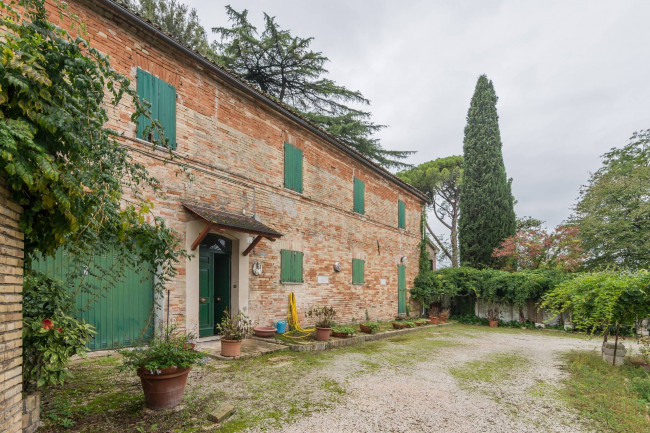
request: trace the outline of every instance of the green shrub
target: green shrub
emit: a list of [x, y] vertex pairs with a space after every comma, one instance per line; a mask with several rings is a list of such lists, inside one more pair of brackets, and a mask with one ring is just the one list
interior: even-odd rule
[[332, 328], [332, 332], [334, 332], [344, 334], [354, 335], [355, 331], [351, 326], [345, 325], [341, 325], [343, 326], [336, 326]]
[[86, 345], [95, 332], [94, 327], [84, 321], [74, 318], [72, 296], [65, 291], [61, 282], [34, 271], [26, 271], [23, 286], [23, 378], [27, 390], [48, 385], [62, 384], [68, 374], [66, 368], [70, 358], [74, 355], [83, 356], [87, 350]]

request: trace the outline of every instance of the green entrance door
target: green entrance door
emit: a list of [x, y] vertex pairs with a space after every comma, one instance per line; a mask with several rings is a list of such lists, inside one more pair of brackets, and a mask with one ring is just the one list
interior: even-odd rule
[[405, 270], [405, 265], [398, 265], [398, 314], [406, 314], [406, 293]]
[[230, 310], [230, 275], [232, 244], [230, 240], [210, 233], [201, 243], [199, 249], [199, 336], [210, 336], [216, 334], [215, 325], [221, 321], [225, 310]]

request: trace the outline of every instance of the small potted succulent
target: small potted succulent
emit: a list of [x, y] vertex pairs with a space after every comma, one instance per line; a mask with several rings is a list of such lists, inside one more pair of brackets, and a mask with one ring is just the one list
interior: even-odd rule
[[322, 306], [320, 307], [313, 307], [304, 315], [307, 317], [316, 319], [315, 328], [316, 326], [316, 339], [319, 341], [325, 341], [329, 340], [330, 334], [333, 326], [335, 326], [334, 318], [336, 314], [335, 310], [331, 307], [327, 306]]
[[252, 324], [250, 319], [242, 311], [233, 317], [225, 309], [223, 317], [220, 323], [215, 326], [221, 337], [221, 355], [225, 357], [236, 357], [240, 355], [241, 351], [241, 345], [243, 340], [251, 335], [252, 329]]
[[490, 327], [498, 327], [498, 322], [500, 319], [501, 314], [500, 310], [495, 308], [496, 309], [489, 309], [487, 312], [487, 317], [489, 324]]
[[148, 408], [155, 409], [166, 409], [178, 405], [184, 396], [187, 378], [193, 364], [198, 363], [205, 358], [205, 354], [194, 350], [190, 346], [192, 339], [191, 335], [175, 331], [176, 327], [167, 327], [160, 336], [155, 337], [148, 346], [122, 350], [119, 354], [123, 355], [122, 369], [134, 369], [140, 378], [145, 398], [145, 403]]
[[450, 310], [449, 308], [445, 308], [440, 311], [439, 318], [439, 322], [441, 323], [445, 323], [448, 319], [450, 315]]
[[346, 326], [336, 326], [332, 328], [332, 330], [331, 334], [333, 337], [342, 338], [348, 338], [354, 335], [355, 331], [351, 326], [350, 326], [344, 325]]

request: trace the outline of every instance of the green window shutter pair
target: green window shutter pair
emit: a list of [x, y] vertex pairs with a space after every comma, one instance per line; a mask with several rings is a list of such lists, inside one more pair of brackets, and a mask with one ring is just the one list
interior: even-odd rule
[[402, 200], [398, 200], [398, 228], [405, 228], [405, 204]]
[[302, 193], [303, 189], [302, 168], [303, 170], [303, 151], [290, 144], [285, 142], [284, 145], [284, 187]]
[[[174, 150], [176, 147], [176, 92], [175, 87], [139, 68], [136, 75], [137, 81], [137, 91], [138, 97], [142, 100], [147, 100], [150, 104], [151, 118], [159, 121], [163, 128], [165, 137], [168, 141], [169, 146]], [[139, 116], [137, 124], [137, 137], [144, 140], [151, 141], [151, 139], [159, 140], [161, 139], [155, 131], [151, 131], [153, 137], [145, 136], [145, 129], [152, 124], [145, 116]]]
[[364, 182], [354, 177], [354, 208], [353, 206], [354, 211], [361, 214], [365, 214], [365, 186]]
[[365, 282], [364, 277], [364, 273], [365, 261], [358, 259], [352, 259], [352, 284], [362, 284]]
[[281, 281], [286, 282], [303, 283], [303, 253], [289, 250], [281, 250]]

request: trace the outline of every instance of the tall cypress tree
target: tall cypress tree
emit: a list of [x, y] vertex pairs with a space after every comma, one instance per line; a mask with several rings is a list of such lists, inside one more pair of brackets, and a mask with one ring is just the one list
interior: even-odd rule
[[498, 100], [492, 82], [483, 74], [479, 77], [467, 116], [467, 123], [464, 133], [463, 179], [460, 197], [459, 242], [462, 265], [480, 268], [499, 266], [499, 261], [491, 256], [493, 251], [501, 241], [516, 232], [516, 219], [514, 211], [514, 201], [511, 191], [511, 180], [507, 179], [502, 153], [502, 148], [496, 106]]

